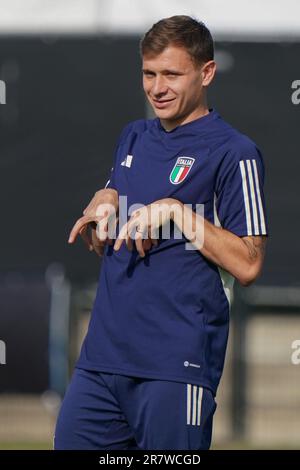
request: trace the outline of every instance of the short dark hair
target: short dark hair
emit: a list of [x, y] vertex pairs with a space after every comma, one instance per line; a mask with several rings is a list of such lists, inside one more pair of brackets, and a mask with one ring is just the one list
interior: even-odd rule
[[189, 16], [183, 15], [178, 15], [163, 19], [154, 24], [145, 34], [140, 43], [140, 51], [142, 56], [151, 55], [155, 56], [161, 53], [167, 47], [172, 44], [173, 45], [185, 48], [190, 55], [195, 65], [200, 65], [214, 58], [214, 46], [212, 37], [210, 32], [203, 22], [197, 20]]

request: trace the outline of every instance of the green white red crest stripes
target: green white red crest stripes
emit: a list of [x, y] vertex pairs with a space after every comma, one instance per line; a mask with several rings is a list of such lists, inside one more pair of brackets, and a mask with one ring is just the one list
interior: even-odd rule
[[189, 172], [195, 160], [194, 158], [188, 157], [178, 157], [176, 162], [170, 174], [170, 182], [173, 184], [178, 184], [180, 183], [185, 179]]

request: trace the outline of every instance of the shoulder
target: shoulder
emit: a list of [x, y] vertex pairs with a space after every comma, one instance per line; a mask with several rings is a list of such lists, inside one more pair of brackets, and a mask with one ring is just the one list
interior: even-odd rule
[[239, 166], [241, 161], [256, 160], [259, 164], [263, 165], [263, 157], [261, 152], [258, 146], [251, 138], [244, 134], [233, 128], [231, 128], [226, 132], [226, 136], [223, 141], [221, 146], [222, 150], [219, 154], [219, 164], [222, 168], [229, 166], [233, 167], [235, 166]]
[[213, 159], [217, 166], [222, 165], [223, 162], [227, 163], [231, 162], [234, 164], [242, 160], [254, 158], [261, 159], [261, 153], [256, 143], [248, 136], [238, 130], [225, 120], [224, 120], [220, 114], [216, 113], [216, 118], [211, 124], [207, 137], [207, 142], [212, 154], [214, 154], [216, 158]]
[[132, 121], [127, 124], [123, 129], [121, 133], [119, 138], [119, 142], [120, 144], [127, 140], [128, 137], [133, 134], [140, 134], [144, 132], [150, 127], [153, 125], [153, 120], [150, 120], [140, 119], [138, 120]]
[[239, 160], [252, 157], [257, 157], [255, 156], [260, 155], [260, 151], [258, 147], [254, 141], [247, 136], [237, 131], [235, 131], [232, 136], [229, 140], [228, 145], [228, 150], [232, 155], [235, 158]]
[[265, 171], [263, 157], [260, 150], [257, 145], [252, 139], [233, 128], [227, 133], [227, 138], [225, 139], [220, 157], [218, 161], [216, 179], [216, 186], [222, 185], [226, 181], [232, 180], [236, 177], [240, 178], [244, 175], [248, 173], [252, 175], [256, 173], [263, 178]]

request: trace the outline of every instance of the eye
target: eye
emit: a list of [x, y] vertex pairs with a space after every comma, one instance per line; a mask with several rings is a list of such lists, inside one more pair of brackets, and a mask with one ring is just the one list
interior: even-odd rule
[[178, 76], [179, 74], [175, 72], [169, 72], [165, 75], [167, 75], [167, 77], [172, 79], [173, 78], [179, 77]]
[[155, 74], [154, 73], [149, 71], [145, 71], [144, 73], [143, 71], [143, 75], [148, 78], [153, 78]]

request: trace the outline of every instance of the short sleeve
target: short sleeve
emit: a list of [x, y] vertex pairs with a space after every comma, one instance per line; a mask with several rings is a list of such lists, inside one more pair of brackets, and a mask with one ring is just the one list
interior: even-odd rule
[[105, 189], [109, 188], [117, 190], [115, 176], [115, 170], [117, 162], [118, 152], [119, 147], [126, 139], [130, 132], [132, 128], [133, 123], [129, 123], [123, 130], [121, 133], [116, 146], [113, 161], [113, 166], [111, 169], [109, 177], [105, 185]]
[[227, 153], [220, 166], [217, 179], [215, 191], [215, 223], [239, 236], [267, 235], [268, 229], [267, 230], [266, 208], [264, 194], [264, 164], [262, 156], [260, 152], [254, 144], [247, 143], [240, 148], [232, 150]]

